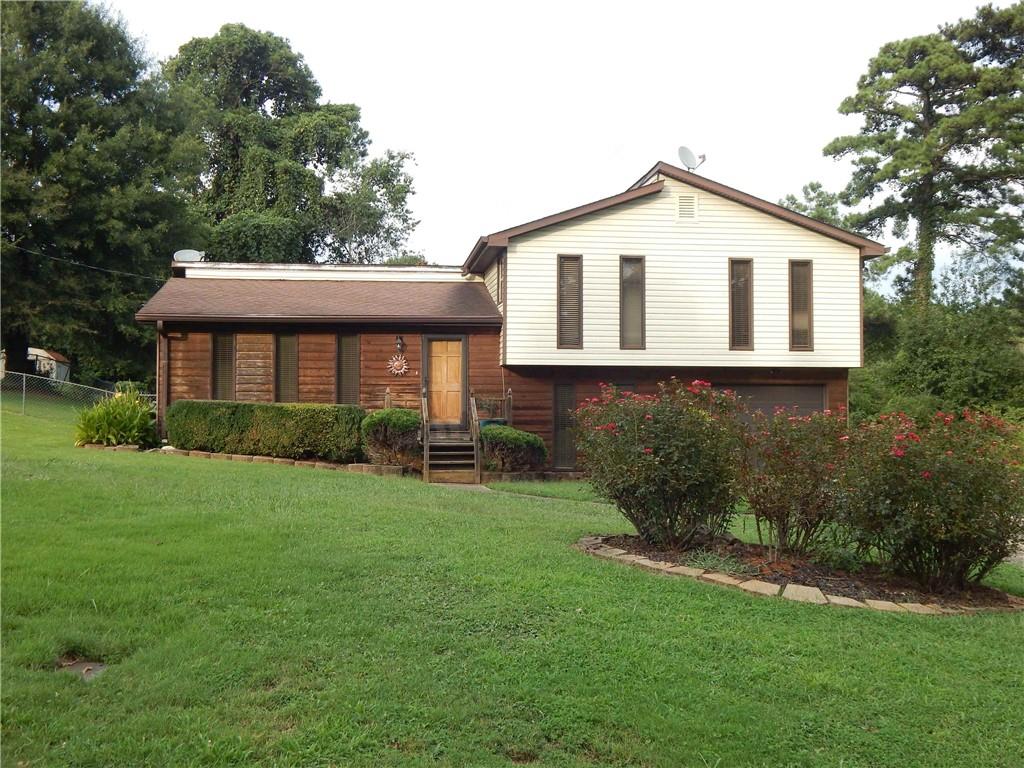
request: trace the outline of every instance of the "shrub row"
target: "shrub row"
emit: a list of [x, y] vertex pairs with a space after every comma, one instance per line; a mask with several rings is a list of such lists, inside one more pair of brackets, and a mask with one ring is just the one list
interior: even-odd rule
[[422, 453], [419, 446], [422, 421], [419, 412], [410, 409], [394, 408], [387, 408], [372, 412], [363, 419], [361, 426], [365, 451], [374, 464], [397, 464], [422, 468]]
[[545, 444], [540, 437], [532, 433], [516, 429], [508, 426], [491, 424], [484, 427], [480, 430], [481, 445], [484, 467], [491, 471], [525, 471], [539, 468], [546, 463], [548, 454]]
[[860, 557], [877, 559], [892, 571], [915, 578], [923, 587], [941, 590], [959, 588], [981, 579], [1024, 542], [1024, 473], [1020, 470], [1021, 448], [1013, 428], [997, 418], [967, 411], [957, 414], [939, 413], [922, 424], [902, 414], [888, 414], [850, 429], [845, 412], [804, 415], [782, 410], [769, 416], [755, 415], [751, 429], [741, 427], [740, 408], [731, 392], [715, 392], [707, 382], [682, 383], [672, 379], [655, 396], [620, 393], [610, 386], [577, 409], [578, 439], [584, 465], [596, 489], [613, 500], [646, 540], [658, 545], [689, 546], [698, 534], [725, 532], [739, 496], [746, 496], [765, 543], [794, 553], [822, 555], [852, 547]]
[[225, 453], [261, 455], [299, 459], [317, 458], [342, 463], [349, 463], [359, 460], [361, 453], [360, 424], [366, 414], [360, 407], [349, 405], [290, 404], [272, 404], [220, 401], [178, 400], [168, 408], [166, 418], [169, 442], [177, 448]]

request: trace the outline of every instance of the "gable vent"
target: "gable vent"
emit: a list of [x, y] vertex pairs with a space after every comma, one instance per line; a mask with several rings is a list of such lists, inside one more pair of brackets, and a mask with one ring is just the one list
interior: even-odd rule
[[677, 200], [678, 204], [677, 213], [678, 220], [695, 220], [697, 217], [697, 196], [694, 194], [683, 194], [678, 196]]

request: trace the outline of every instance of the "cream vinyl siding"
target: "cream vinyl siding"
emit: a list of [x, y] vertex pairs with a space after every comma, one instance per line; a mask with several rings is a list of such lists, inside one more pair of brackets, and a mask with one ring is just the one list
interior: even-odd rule
[[484, 277], [484, 281], [489, 294], [496, 305], [500, 306], [500, 297], [498, 294], [498, 289], [499, 285], [498, 274], [500, 267], [500, 260], [495, 259], [485, 272]]
[[[508, 365], [631, 365], [713, 367], [744, 366], [785, 367], [858, 367], [860, 363], [860, 262], [858, 249], [718, 196], [666, 179], [662, 193], [513, 239], [508, 248], [506, 297], [510, 308], [505, 327]], [[556, 348], [556, 271], [558, 254], [582, 254], [583, 350]], [[622, 255], [644, 256], [646, 277], [646, 349], [619, 349], [619, 260]], [[813, 260], [814, 351], [790, 351], [788, 286], [790, 259]], [[753, 350], [729, 350], [728, 258], [753, 259]], [[697, 219], [682, 221], [678, 219], [678, 194], [697, 195]]]

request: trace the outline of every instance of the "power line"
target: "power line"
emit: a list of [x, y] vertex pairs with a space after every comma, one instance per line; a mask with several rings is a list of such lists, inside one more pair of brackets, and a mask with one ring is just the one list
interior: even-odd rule
[[8, 242], [7, 245], [20, 251], [30, 254], [71, 265], [96, 271], [148, 280], [158, 283], [164, 283], [163, 279], [145, 275], [117, 270], [108, 269], [84, 263], [61, 257], [54, 256], [30, 249]]

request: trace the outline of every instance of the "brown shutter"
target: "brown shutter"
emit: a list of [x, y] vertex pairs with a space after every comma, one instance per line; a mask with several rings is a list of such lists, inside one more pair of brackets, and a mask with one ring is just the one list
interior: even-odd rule
[[278, 334], [276, 338], [275, 363], [275, 401], [280, 402], [298, 402], [298, 345], [297, 334]]
[[729, 316], [730, 350], [753, 350], [752, 317], [752, 259], [729, 259]]
[[620, 349], [645, 349], [645, 267], [643, 257], [622, 256], [620, 260]]
[[789, 289], [790, 325], [790, 350], [813, 350], [812, 283], [812, 261], [790, 261]]
[[581, 256], [558, 255], [557, 291], [557, 347], [562, 348], [582, 349], [582, 269]]
[[360, 401], [360, 370], [359, 339], [358, 335], [338, 335], [337, 365], [337, 382], [338, 402], [344, 404], [351, 404], [358, 405]]
[[216, 400], [235, 400], [235, 339], [233, 334], [213, 333], [212, 366], [212, 397]]
[[554, 425], [554, 445], [553, 466], [562, 469], [571, 469], [575, 467], [576, 461], [576, 450], [572, 412], [576, 408], [575, 397], [575, 386], [570, 383], [554, 384], [554, 412], [553, 417]]

